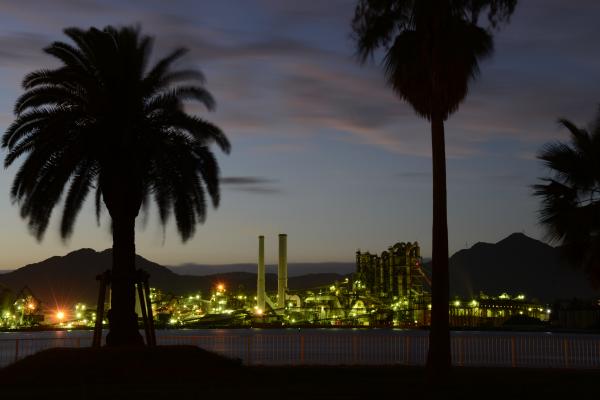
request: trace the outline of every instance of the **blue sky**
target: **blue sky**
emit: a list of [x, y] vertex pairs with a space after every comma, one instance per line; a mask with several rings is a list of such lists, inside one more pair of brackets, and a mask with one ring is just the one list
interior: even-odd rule
[[[183, 245], [170, 225], [164, 235], [151, 212], [147, 222], [138, 219], [137, 249], [141, 255], [164, 264], [254, 262], [258, 234], [266, 235], [267, 262], [276, 261], [276, 233], [289, 233], [289, 261], [352, 261], [357, 248], [378, 252], [399, 241], [419, 241], [424, 255], [431, 253], [431, 168], [429, 126], [386, 87], [378, 64], [357, 65], [349, 29], [355, 1], [336, 0], [316, 1], [253, 0], [183, 1], [3, 0], [0, 4], [0, 132], [13, 120], [12, 105], [21, 91], [19, 84], [26, 72], [57, 64], [40, 50], [54, 40], [65, 40], [62, 28], [134, 24], [139, 23], [145, 33], [156, 36], [155, 55], [159, 56], [180, 45], [191, 50], [181, 65], [198, 67], [207, 75], [207, 87], [217, 99], [217, 111], [209, 114], [198, 108], [189, 108], [220, 126], [232, 140], [233, 150], [229, 156], [219, 156], [224, 179], [221, 207], [211, 212], [192, 240]], [[495, 34], [495, 55], [481, 64], [481, 77], [472, 84], [468, 99], [446, 124], [450, 250], [454, 252], [478, 241], [494, 242], [517, 230], [539, 239], [544, 235], [536, 223], [537, 204], [528, 187], [545, 172], [534, 156], [544, 143], [567, 137], [555, 121], [563, 116], [585, 126], [594, 116], [600, 102], [600, 24], [600, 1], [521, 0], [510, 24]], [[103, 249], [112, 245], [107, 221], [97, 228], [90, 203], [78, 220], [74, 237], [64, 244], [54, 223], [40, 244], [29, 234], [8, 194], [16, 167], [0, 172], [0, 268], [12, 268], [83, 247]]]

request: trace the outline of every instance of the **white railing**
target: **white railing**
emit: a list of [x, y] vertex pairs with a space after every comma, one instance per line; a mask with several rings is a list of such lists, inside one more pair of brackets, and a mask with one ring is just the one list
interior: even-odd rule
[[[194, 345], [233, 358], [240, 359], [247, 365], [425, 365], [428, 347], [428, 335], [407, 333], [370, 335], [363, 332], [306, 333], [301, 331], [282, 334], [276, 333], [181, 335], [169, 335], [169, 330], [157, 334], [158, 345]], [[457, 366], [517, 367], [584, 369], [600, 368], [600, 336], [547, 334], [469, 334], [452, 334], [451, 343], [453, 364]], [[91, 337], [85, 337], [0, 339], [0, 367], [4, 366], [42, 350], [54, 347], [90, 347]]]

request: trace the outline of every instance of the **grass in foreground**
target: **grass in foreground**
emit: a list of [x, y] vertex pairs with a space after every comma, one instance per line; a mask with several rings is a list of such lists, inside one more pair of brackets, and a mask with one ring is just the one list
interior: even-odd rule
[[133, 399], [141, 398], [184, 399], [282, 399], [357, 399], [398, 398], [422, 399], [426, 398], [445, 399], [543, 399], [566, 398], [570, 400], [597, 399], [600, 395], [600, 371], [463, 368], [454, 368], [450, 383], [444, 388], [433, 389], [425, 384], [424, 368], [398, 367], [244, 367], [238, 361], [230, 360], [192, 346], [161, 346], [154, 348], [104, 349], [53, 349], [41, 352], [0, 370], [0, 392], [4, 398]]

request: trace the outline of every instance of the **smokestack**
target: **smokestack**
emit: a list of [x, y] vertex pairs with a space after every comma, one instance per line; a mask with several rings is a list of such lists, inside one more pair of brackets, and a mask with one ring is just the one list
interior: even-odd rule
[[278, 297], [277, 308], [285, 308], [285, 297], [287, 290], [287, 234], [279, 234], [279, 251], [278, 274]]
[[264, 246], [264, 236], [260, 235], [259, 238], [258, 264], [257, 281], [257, 307], [261, 312], [265, 312], [265, 269]]

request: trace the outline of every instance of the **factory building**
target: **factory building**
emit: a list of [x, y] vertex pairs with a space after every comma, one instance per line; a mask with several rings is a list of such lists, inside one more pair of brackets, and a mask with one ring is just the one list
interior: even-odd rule
[[420, 250], [418, 242], [410, 243], [399, 242], [378, 255], [367, 252], [361, 254], [360, 250], [356, 252], [356, 280], [361, 282], [369, 294], [384, 298], [415, 298], [423, 295], [425, 288], [430, 286], [430, 282], [421, 265]]
[[359, 291], [364, 291], [364, 296], [367, 302], [376, 302], [381, 304], [381, 308], [390, 307], [393, 314], [393, 325], [428, 325], [430, 316], [430, 292], [431, 280], [423, 269], [418, 242], [398, 242], [379, 255], [360, 251], [356, 251], [356, 272], [354, 278], [355, 288]]

